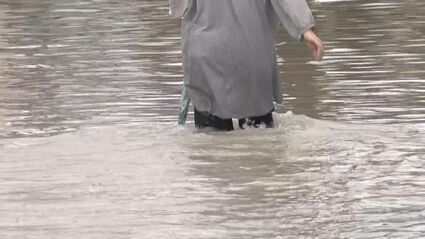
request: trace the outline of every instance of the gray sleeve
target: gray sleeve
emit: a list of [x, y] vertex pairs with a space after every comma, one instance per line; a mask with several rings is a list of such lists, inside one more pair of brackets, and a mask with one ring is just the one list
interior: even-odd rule
[[191, 0], [169, 0], [169, 13], [172, 18], [180, 18], [184, 17], [185, 14], [190, 6]]
[[315, 26], [315, 22], [310, 9], [306, 1], [307, 0], [270, 0], [275, 11], [284, 27], [290, 35], [292, 37], [300, 41], [304, 32], [310, 29]]

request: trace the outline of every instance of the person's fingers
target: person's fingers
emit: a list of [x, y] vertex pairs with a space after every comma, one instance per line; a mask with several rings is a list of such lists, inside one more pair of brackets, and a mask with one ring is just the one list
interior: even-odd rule
[[304, 33], [304, 39], [307, 46], [311, 49], [312, 49], [313, 56], [315, 60], [320, 60], [323, 58], [324, 54], [324, 47], [322, 42], [320, 39], [313, 31], [310, 30]]
[[314, 59], [316, 60], [320, 60], [320, 55], [319, 50], [317, 47], [315, 50], [314, 48], [313, 55]]
[[324, 54], [324, 49], [323, 45], [320, 40], [317, 40], [312, 43], [311, 42], [313, 53], [314, 59], [319, 61], [320, 60], [323, 58]]
[[311, 49], [313, 58], [316, 60], [318, 59], [319, 53], [319, 49], [316, 45], [311, 42], [306, 41], [306, 45]]
[[308, 42], [306, 42], [306, 45], [311, 49], [313, 58], [316, 60], [320, 60], [321, 51], [319, 46], [316, 44]]
[[314, 56], [315, 60], [319, 60], [318, 61], [323, 59], [324, 53], [324, 48], [322, 44], [318, 44], [316, 48], [314, 50]]

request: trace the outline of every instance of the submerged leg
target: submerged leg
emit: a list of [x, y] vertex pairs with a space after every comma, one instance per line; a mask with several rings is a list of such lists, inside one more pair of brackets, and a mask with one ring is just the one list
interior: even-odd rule
[[274, 111], [272, 111], [268, 113], [268, 114], [260, 116], [255, 117], [251, 117], [242, 119], [239, 119], [239, 126], [241, 129], [248, 128], [273, 128], [273, 121], [272, 112]]
[[209, 127], [222, 131], [229, 131], [234, 130], [233, 126], [233, 122], [232, 119], [222, 119], [216, 116], [212, 115], [207, 112], [199, 112], [195, 107], [194, 112], [194, 114], [195, 126], [199, 128], [205, 128]]

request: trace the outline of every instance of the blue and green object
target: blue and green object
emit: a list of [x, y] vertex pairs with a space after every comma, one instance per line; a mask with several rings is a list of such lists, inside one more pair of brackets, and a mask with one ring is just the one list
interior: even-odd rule
[[180, 106], [178, 118], [178, 124], [180, 125], [184, 125], [186, 121], [189, 108], [190, 104], [190, 99], [187, 88], [186, 88], [184, 84], [182, 87], [181, 94]]

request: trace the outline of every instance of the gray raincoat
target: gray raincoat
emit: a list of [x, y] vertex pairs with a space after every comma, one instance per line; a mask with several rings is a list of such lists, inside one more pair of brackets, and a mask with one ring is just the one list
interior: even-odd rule
[[299, 40], [304, 32], [314, 26], [314, 20], [306, 0], [170, 0], [170, 16], [177, 18], [183, 18], [182, 35], [184, 74], [184, 83], [194, 106], [200, 111], [204, 111], [224, 119], [229, 118], [241, 118], [264, 115], [273, 110], [273, 101], [279, 103], [283, 102], [274, 42], [274, 38], [277, 27], [280, 21], [292, 37]]

